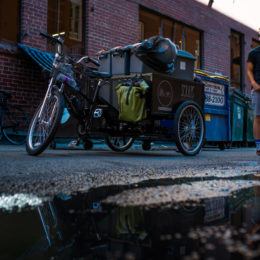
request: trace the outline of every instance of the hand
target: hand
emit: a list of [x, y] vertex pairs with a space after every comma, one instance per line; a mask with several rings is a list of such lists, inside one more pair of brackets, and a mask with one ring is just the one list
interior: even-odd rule
[[256, 83], [258, 82], [253, 82], [252, 85], [255, 91], [260, 91], [260, 84]]

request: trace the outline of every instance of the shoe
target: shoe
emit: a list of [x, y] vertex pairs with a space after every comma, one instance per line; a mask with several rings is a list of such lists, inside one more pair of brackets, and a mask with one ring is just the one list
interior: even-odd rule
[[79, 144], [80, 143], [76, 140], [72, 140], [68, 145], [68, 148], [76, 148]]
[[260, 155], [260, 150], [256, 150], [256, 153], [259, 157]]
[[191, 150], [193, 148], [191, 143], [187, 142], [184, 142], [183, 145], [187, 148], [185, 149]]

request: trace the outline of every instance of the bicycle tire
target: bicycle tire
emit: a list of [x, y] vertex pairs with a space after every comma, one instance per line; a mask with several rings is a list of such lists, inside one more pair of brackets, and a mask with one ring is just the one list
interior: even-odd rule
[[47, 99], [43, 107], [43, 111], [41, 117], [42, 118], [38, 118], [42, 104], [38, 108], [35, 113], [31, 121], [28, 132], [26, 140], [26, 150], [29, 155], [38, 155], [44, 151], [48, 146], [53, 139], [61, 120], [64, 108], [64, 100], [62, 96], [58, 90], [54, 90], [51, 95]]
[[3, 134], [8, 141], [13, 144], [17, 145], [21, 145], [25, 143], [26, 139], [27, 132], [29, 125], [29, 118], [26, 112], [20, 107], [16, 105], [8, 105], [5, 109], [3, 114], [2, 123], [2, 130]]
[[127, 137], [121, 136], [123, 137], [106, 136], [105, 139], [105, 141], [109, 148], [113, 150], [114, 151], [119, 152], [123, 152], [127, 150], [131, 147], [135, 140], [135, 139], [131, 137]]

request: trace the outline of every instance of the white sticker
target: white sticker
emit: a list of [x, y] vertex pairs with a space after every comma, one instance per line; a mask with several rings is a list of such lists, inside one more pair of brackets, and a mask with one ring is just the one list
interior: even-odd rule
[[225, 106], [225, 100], [224, 96], [220, 95], [216, 95], [207, 93], [205, 93], [205, 104], [208, 105], [221, 106]]
[[206, 83], [204, 90], [209, 93], [216, 94], [225, 95], [225, 86], [220, 84], [215, 83], [207, 81], [204, 81], [204, 83]]
[[237, 118], [240, 119], [241, 119], [241, 108], [239, 107], [237, 107]]
[[186, 70], [186, 62], [184, 61], [180, 61], [180, 70]]

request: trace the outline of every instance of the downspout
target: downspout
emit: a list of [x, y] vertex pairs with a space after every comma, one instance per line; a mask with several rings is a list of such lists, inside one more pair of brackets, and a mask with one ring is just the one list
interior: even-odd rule
[[82, 8], [83, 12], [83, 18], [82, 22], [83, 24], [82, 28], [83, 32], [82, 31], [83, 48], [82, 52], [83, 55], [87, 55], [88, 53], [88, 37], [89, 27], [88, 29], [89, 24], [88, 20], [89, 4], [89, 0], [83, 0], [83, 4]]
[[212, 8], [212, 6], [214, 2], [214, 0], [209, 0], [208, 7], [211, 8]]

